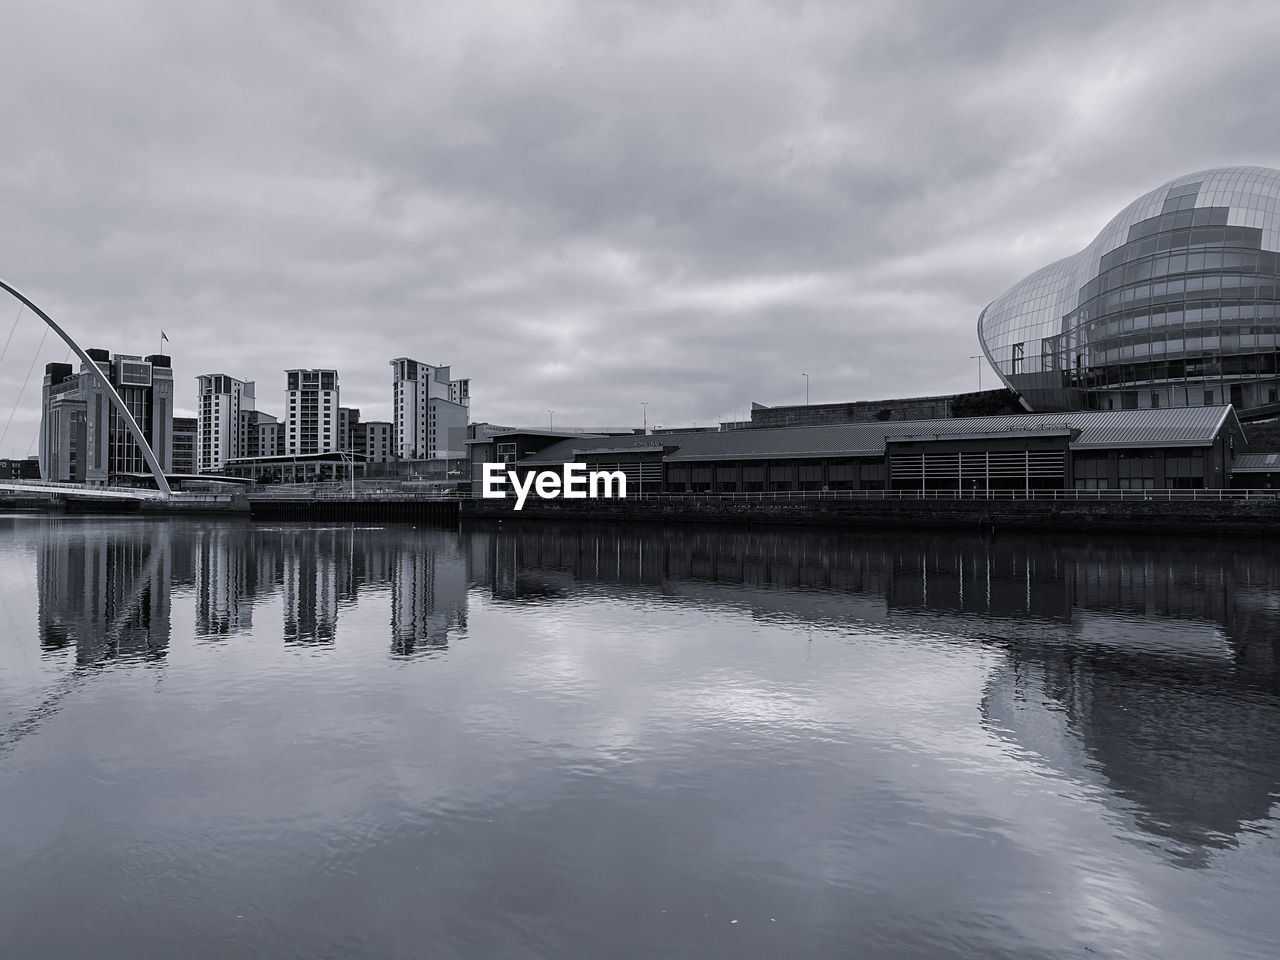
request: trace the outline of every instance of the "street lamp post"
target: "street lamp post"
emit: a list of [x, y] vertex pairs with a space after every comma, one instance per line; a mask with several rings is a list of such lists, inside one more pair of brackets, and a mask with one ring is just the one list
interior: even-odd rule
[[641, 402], [642, 410], [642, 434], [647, 435], [647, 402]]
[[982, 392], [982, 365], [983, 355], [971, 355], [970, 359], [975, 359], [978, 363], [978, 391]]
[[808, 373], [802, 373], [802, 375], [805, 379], [806, 383], [806, 406], [810, 404], [810, 379]]
[[548, 410], [549, 416], [549, 429], [554, 430], [554, 412], [556, 412], [552, 409]]

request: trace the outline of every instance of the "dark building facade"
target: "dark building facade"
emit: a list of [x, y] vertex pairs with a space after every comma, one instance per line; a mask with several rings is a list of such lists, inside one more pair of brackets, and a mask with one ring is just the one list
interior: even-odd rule
[[1007, 388], [955, 395], [817, 404], [770, 406], [754, 403], [750, 412], [751, 422], [734, 427], [774, 427], [863, 422], [899, 421], [1012, 414], [1024, 412], [1014, 393]]
[[196, 452], [198, 425], [197, 418], [175, 417], [173, 421], [172, 435], [173, 439], [172, 471], [176, 474], [196, 474]]
[[[83, 366], [77, 373], [69, 363], [47, 364], [42, 393], [42, 414], [39, 449], [42, 478], [49, 480], [86, 483], [92, 485], [109, 484], [113, 476], [150, 472], [142, 452], [99, 379]], [[111, 356], [106, 350], [88, 349], [87, 354], [119, 394], [165, 473], [172, 472], [173, 382], [170, 358], [162, 354], [143, 357], [127, 355]]]
[[0, 459], [0, 479], [9, 480], [36, 480], [40, 479], [39, 463], [37, 458], [27, 458], [23, 459]]

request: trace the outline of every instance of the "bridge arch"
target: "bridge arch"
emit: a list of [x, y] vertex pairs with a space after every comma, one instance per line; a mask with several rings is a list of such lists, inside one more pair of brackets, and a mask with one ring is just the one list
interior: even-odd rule
[[91, 359], [83, 348], [77, 343], [31, 299], [11, 284], [0, 278], [0, 288], [11, 294], [34, 313], [65, 342], [99, 381], [110, 401], [125, 423], [132, 436], [137, 443], [163, 497], [168, 498], [172, 496], [172, 490], [156, 457], [134, 417], [114, 387], [103, 373], [97, 363]]

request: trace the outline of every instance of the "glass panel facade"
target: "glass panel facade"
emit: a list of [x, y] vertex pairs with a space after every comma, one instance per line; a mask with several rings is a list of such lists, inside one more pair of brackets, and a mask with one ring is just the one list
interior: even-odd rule
[[978, 332], [984, 352], [1003, 380], [1035, 410], [1128, 408], [1134, 406], [1186, 406], [1226, 397], [1242, 412], [1270, 413], [1279, 383], [1277, 352], [1280, 324], [1280, 170], [1234, 166], [1181, 177], [1139, 198], [1118, 214], [1085, 250], [1034, 272], [991, 303], [979, 317]]

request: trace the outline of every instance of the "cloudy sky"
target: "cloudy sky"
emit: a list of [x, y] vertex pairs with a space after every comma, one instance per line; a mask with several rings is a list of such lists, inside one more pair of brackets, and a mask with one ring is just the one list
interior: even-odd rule
[[[194, 376], [214, 370], [258, 381], [259, 408], [280, 412], [286, 366], [337, 366], [344, 400], [370, 419], [390, 418], [390, 358], [407, 354], [472, 378], [473, 419], [521, 424], [596, 425], [638, 425], [646, 401], [650, 425], [706, 423], [764, 404], [804, 402], [807, 372], [814, 403], [951, 392], [977, 385], [975, 318], [984, 305], [1030, 270], [1082, 247], [1125, 203], [1173, 176], [1229, 162], [1280, 166], [1280, 4], [959, 3], [477, 2], [38, 2], [6, 4], [0, 99], [6, 137], [0, 159], [0, 275], [24, 289], [85, 344], [138, 354], [154, 353], [163, 327], [174, 359], [179, 409], [194, 411]], [[0, 364], [0, 453], [33, 450], [42, 364], [67, 354], [25, 316]], [[18, 311], [0, 310], [0, 338]]]

